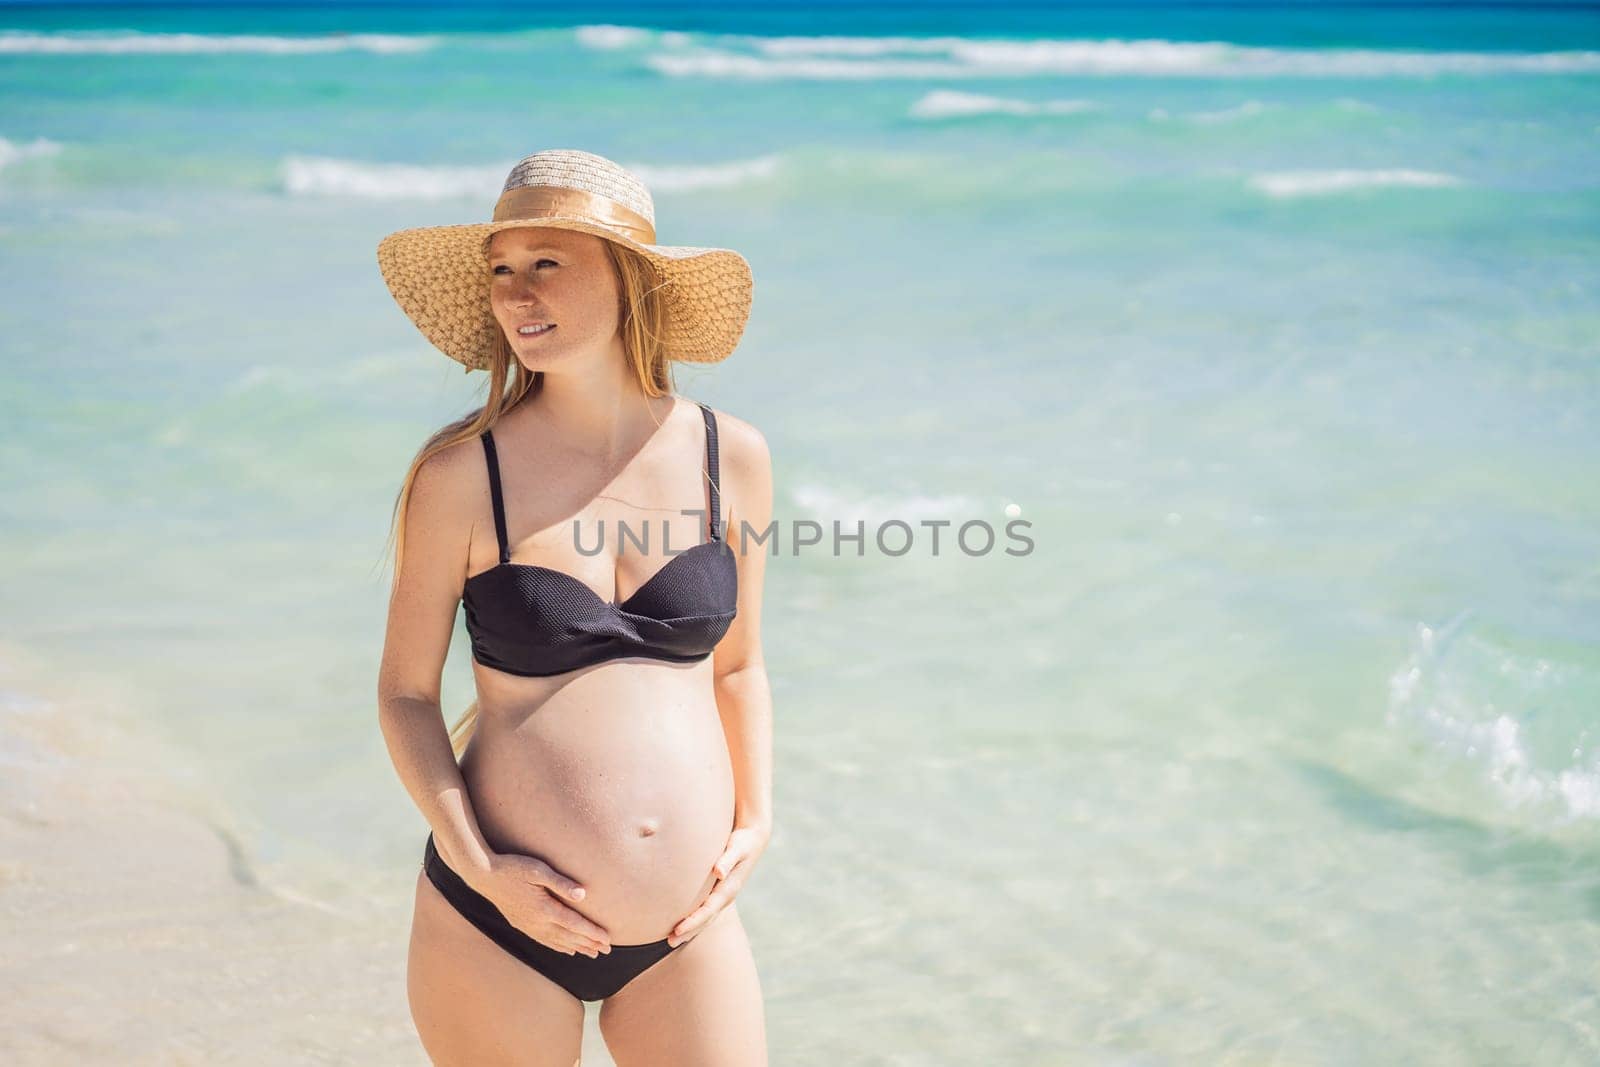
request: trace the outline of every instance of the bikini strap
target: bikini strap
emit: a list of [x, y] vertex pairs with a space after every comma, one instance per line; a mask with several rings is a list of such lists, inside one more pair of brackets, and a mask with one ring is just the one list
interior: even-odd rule
[[702, 411], [706, 429], [706, 453], [708, 480], [710, 485], [709, 516], [709, 536], [712, 541], [721, 540], [721, 512], [719, 486], [718, 443], [716, 422], [711, 408], [706, 404], [696, 401]]
[[485, 453], [491, 491], [495, 524], [501, 563], [509, 563], [510, 553], [506, 525], [502, 489], [496, 450], [491, 432], [487, 429], [480, 434]]

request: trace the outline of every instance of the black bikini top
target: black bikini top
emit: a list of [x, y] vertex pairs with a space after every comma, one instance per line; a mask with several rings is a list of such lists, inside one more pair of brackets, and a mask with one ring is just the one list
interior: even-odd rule
[[480, 434], [486, 455], [500, 557], [497, 565], [466, 579], [462, 597], [475, 662], [518, 676], [552, 676], [615, 658], [635, 656], [682, 663], [704, 659], [726, 632], [736, 614], [737, 574], [735, 554], [721, 536], [717, 436], [713, 412], [701, 403], [706, 430], [706, 457], [709, 484], [709, 539], [677, 554], [620, 604], [603, 599], [584, 582], [564, 572], [538, 565], [511, 562], [497, 456], [491, 432]]

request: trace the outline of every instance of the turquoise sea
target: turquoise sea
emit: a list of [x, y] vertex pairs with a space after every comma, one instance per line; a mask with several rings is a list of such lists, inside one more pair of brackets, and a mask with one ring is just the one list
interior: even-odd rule
[[[679, 370], [678, 389], [760, 426], [775, 457], [778, 520], [866, 525], [866, 550], [786, 552], [769, 564], [763, 634], [775, 701], [775, 837], [739, 901], [762, 976], [774, 1065], [1575, 1065], [1600, 1063], [1600, 30], [1595, 4], [926, 4], [485, 5], [0, 5], [0, 763], [32, 758], [6, 727], [93, 694], [95, 714], [171, 753], [158, 773], [225, 839], [247, 883], [342, 920], [400, 960], [425, 825], [399, 785], [376, 723], [375, 686], [388, 589], [384, 544], [399, 478], [427, 434], [481, 402], [484, 383], [428, 346], [383, 287], [374, 246], [393, 229], [486, 219], [510, 164], [540, 148], [579, 147], [621, 161], [652, 187], [662, 242], [738, 248], [756, 274], [755, 308], [739, 350], [722, 365]], [[1031, 554], [875, 551], [870, 532], [889, 519], [1006, 522], [1009, 509], [1030, 523]], [[464, 631], [444, 677], [450, 721], [473, 697]], [[338, 1048], [348, 1020], [283, 1020]], [[403, 1019], [403, 972], [373, 1002]]]

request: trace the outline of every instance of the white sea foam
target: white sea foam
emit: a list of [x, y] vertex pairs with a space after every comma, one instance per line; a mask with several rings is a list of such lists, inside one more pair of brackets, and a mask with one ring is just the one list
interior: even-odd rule
[[337, 33], [312, 36], [294, 36], [235, 34], [157, 33], [130, 31], [0, 31], [0, 54], [53, 55], [114, 54], [187, 54], [242, 53], [291, 55], [347, 51], [363, 51], [384, 54], [419, 52], [435, 46], [438, 37], [415, 35]]
[[660, 36], [653, 40], [663, 48], [644, 61], [665, 76], [759, 79], [864, 79], [1076, 75], [1233, 77], [1426, 77], [1444, 74], [1568, 73], [1600, 71], [1600, 51], [1512, 52], [1418, 51], [1362, 49], [1303, 49], [1245, 46], [1219, 41], [1186, 42], [1157, 39], [1058, 39], [1006, 41], [960, 37], [754, 37], [743, 35], [700, 35], [691, 43], [680, 36], [669, 42]]
[[966, 39], [958, 37], [855, 37], [842, 35], [765, 37], [743, 35], [729, 39], [757, 49], [768, 55], [779, 56], [825, 55], [870, 56], [901, 54], [938, 54], [948, 52], [952, 45]]
[[[426, 165], [366, 162], [326, 157], [288, 156], [282, 163], [283, 190], [293, 195], [344, 196], [371, 199], [470, 199], [494, 201], [515, 161], [474, 165]], [[689, 165], [618, 162], [639, 176], [654, 193], [726, 188], [774, 175], [781, 161], [776, 154], [718, 163]]]
[[574, 29], [575, 38], [581, 46], [596, 50], [613, 50], [647, 43], [655, 38], [649, 30], [641, 28], [607, 24], [580, 26]]
[[15, 142], [0, 136], [0, 169], [25, 160], [53, 156], [59, 154], [63, 146], [59, 143], [37, 136], [33, 141], [25, 143]]
[[1234, 107], [1210, 111], [1191, 112], [1174, 115], [1163, 108], [1152, 109], [1147, 116], [1154, 120], [1178, 119], [1198, 124], [1205, 125], [1231, 122], [1261, 114], [1278, 106], [1251, 99]]
[[471, 198], [494, 200], [512, 164], [478, 165], [421, 165], [390, 163], [372, 163], [324, 157], [289, 156], [282, 162], [282, 180], [285, 191], [293, 195], [346, 196], [370, 199], [420, 199], [429, 200]]
[[703, 50], [688, 54], [655, 54], [644, 60], [649, 67], [667, 76], [733, 78], [750, 80], [779, 79], [834, 80], [896, 78], [927, 78], [958, 77], [975, 73], [956, 64], [942, 61], [916, 62], [903, 61], [863, 62], [827, 59], [778, 60], [723, 51]]
[[594, 50], [608, 51], [659, 43], [672, 47], [684, 46], [693, 42], [693, 35], [682, 31], [668, 31], [612, 24], [596, 24], [576, 27], [573, 32], [576, 40], [580, 46]]
[[1463, 630], [1471, 616], [1465, 611], [1441, 627], [1418, 626], [1412, 656], [1390, 677], [1388, 725], [1416, 728], [1438, 752], [1479, 765], [1491, 787], [1509, 807], [1548, 806], [1563, 820], [1600, 818], [1600, 749], [1585, 750], [1581, 740], [1572, 748], [1567, 767], [1540, 767], [1535, 757], [1528, 723], [1540, 707], [1558, 704], [1567, 690], [1579, 694], [1578, 667], [1559, 665], [1546, 658], [1526, 658], [1498, 648]]
[[912, 117], [922, 119], [940, 119], [989, 115], [1015, 115], [1020, 116], [1074, 114], [1096, 109], [1100, 106], [1093, 101], [1081, 99], [1061, 99], [1033, 101], [950, 90], [934, 90], [919, 98], [908, 111]]
[[666, 165], [623, 163], [625, 167], [637, 175], [654, 192], [681, 192], [733, 187], [774, 176], [780, 165], [780, 156], [773, 154], [712, 164], [692, 165]]
[[1269, 172], [1254, 175], [1248, 180], [1249, 187], [1275, 198], [1332, 195], [1364, 189], [1383, 187], [1443, 187], [1463, 184], [1462, 180], [1450, 174], [1408, 169], [1336, 169]]

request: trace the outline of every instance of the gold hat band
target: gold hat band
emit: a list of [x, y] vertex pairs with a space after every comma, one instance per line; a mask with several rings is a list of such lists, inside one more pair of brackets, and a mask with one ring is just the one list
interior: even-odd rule
[[655, 244], [655, 230], [649, 220], [618, 202], [585, 190], [553, 186], [524, 186], [505, 191], [497, 201], [491, 221], [496, 222], [509, 219], [529, 219], [553, 216], [576, 216], [617, 230], [643, 244]]

